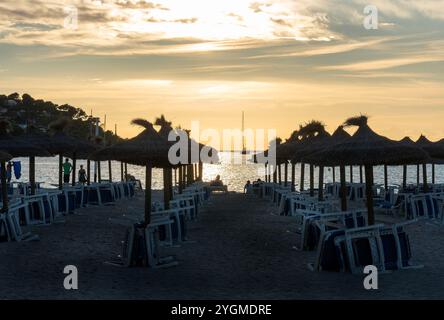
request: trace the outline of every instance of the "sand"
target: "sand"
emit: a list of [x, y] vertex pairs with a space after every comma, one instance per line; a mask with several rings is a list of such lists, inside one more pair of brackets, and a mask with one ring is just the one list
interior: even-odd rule
[[[0, 299], [7, 299], [335, 299], [444, 299], [444, 257], [442, 250], [444, 227], [437, 227], [424, 222], [409, 227], [415, 262], [426, 266], [422, 269], [397, 271], [379, 276], [379, 290], [368, 291], [363, 288], [363, 276], [339, 273], [313, 272], [307, 268], [307, 263], [314, 261], [315, 252], [303, 252], [293, 249], [298, 245], [293, 218], [276, 215], [277, 209], [266, 201], [236, 193], [225, 195], [216, 195], [207, 203], [196, 221], [189, 223], [188, 235], [191, 241], [180, 246], [166, 249], [165, 253], [175, 255], [179, 262], [178, 266], [166, 269], [126, 268], [111, 266], [104, 263], [120, 254], [120, 242], [123, 238], [125, 227], [108, 221], [129, 213], [141, 213], [143, 206], [142, 198], [120, 201], [116, 206], [84, 208], [78, 211], [79, 215], [67, 215], [65, 223], [30, 228], [32, 232], [39, 235], [41, 240], [37, 242], [0, 243]], [[66, 265], [76, 265], [79, 272], [79, 289], [67, 291], [63, 286], [63, 270]]]

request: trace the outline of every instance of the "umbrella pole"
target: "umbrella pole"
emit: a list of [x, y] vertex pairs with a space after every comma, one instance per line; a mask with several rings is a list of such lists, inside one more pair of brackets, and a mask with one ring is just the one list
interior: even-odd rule
[[128, 168], [127, 163], [124, 164], [125, 172], [125, 181], [127, 181], [128, 173]]
[[353, 166], [350, 166], [350, 183], [353, 183]]
[[59, 189], [62, 190], [63, 186], [62, 167], [63, 165], [63, 159], [62, 155], [59, 155]]
[[296, 167], [295, 163], [291, 163], [291, 169], [292, 173], [291, 180], [291, 191], [294, 192], [295, 190], [295, 165]]
[[99, 160], [97, 164], [98, 178], [98, 183], [101, 183], [102, 182], [101, 173], [101, 163]]
[[323, 201], [323, 194], [324, 176], [324, 168], [325, 167], [321, 166], [319, 168], [319, 178], [318, 189], [319, 189], [318, 193], [318, 197], [319, 201]]
[[87, 163], [87, 185], [90, 185], [91, 181], [90, 175], [91, 169], [91, 162], [88, 158]]
[[169, 196], [169, 200], [173, 200], [174, 193], [173, 186], [173, 168], [169, 168], [168, 171], [168, 178]]
[[341, 206], [341, 210], [343, 211], [347, 211], [347, 192], [346, 179], [345, 166], [340, 166], [340, 181], [341, 185], [340, 188]]
[[277, 169], [275, 164], [273, 167], [273, 183], [277, 183]]
[[168, 168], [163, 168], [163, 176], [164, 188], [163, 192], [164, 194], [164, 207], [167, 211], [169, 208], [169, 202], [170, 198], [169, 193], [170, 189], [169, 187]]
[[183, 185], [182, 181], [183, 175], [183, 167], [184, 166], [180, 165], [178, 171], [179, 169], [179, 175], [178, 184], [179, 194], [182, 194]]
[[264, 177], [266, 183], [267, 181], [267, 163], [265, 163], [264, 167], [265, 165], [265, 169], [264, 174], [265, 172]]
[[405, 190], [407, 186], [407, 165], [403, 165], [403, 189]]
[[423, 180], [424, 188], [424, 192], [428, 192], [427, 174], [427, 164], [425, 163], [422, 164], [423, 172]]
[[388, 189], [388, 166], [386, 165], [384, 165], [384, 187], [387, 193]]
[[1, 180], [2, 194], [2, 198], [3, 206], [1, 211], [3, 212], [7, 212], [8, 210], [8, 187], [6, 175], [6, 166], [5, 161], [1, 161]]
[[335, 171], [335, 167], [333, 165], [332, 170], [332, 178], [334, 184], [336, 181]]
[[313, 197], [314, 195], [314, 165], [310, 164], [309, 167], [310, 173], [309, 171], [310, 177], [310, 196]]
[[282, 170], [282, 166], [280, 163], [278, 166], [278, 182], [280, 186], [282, 182], [282, 172], [281, 168]]
[[35, 176], [35, 157], [33, 156], [32, 155], [29, 159], [29, 177], [30, 183], [31, 195], [35, 195], [36, 191]]
[[368, 218], [368, 224], [370, 225], [374, 225], [375, 221], [373, 202], [373, 167], [370, 165], [366, 165], [365, 168], [366, 191], [367, 202]]
[[123, 162], [120, 163], [121, 169], [121, 181], [124, 181], [124, 166]]
[[199, 181], [203, 181], [203, 162], [201, 161], [199, 161]]
[[97, 183], [97, 161], [95, 161], [94, 164], [94, 183]]
[[432, 164], [432, 184], [435, 184], [435, 164]]
[[109, 178], [109, 182], [112, 182], [112, 165], [111, 160], [108, 160], [108, 164]]
[[421, 166], [417, 165], [417, 184], [418, 188], [420, 184], [420, 167]]
[[191, 164], [190, 163], [187, 167], [187, 186], [191, 185], [192, 181], [192, 174], [193, 176], [192, 169], [193, 165]]
[[145, 187], [145, 210], [144, 214], [145, 220], [145, 227], [146, 227], [150, 224], [151, 218], [151, 207], [152, 195], [151, 191], [152, 179], [152, 168], [151, 164], [147, 164], [146, 167], [146, 173], [145, 182], [146, 180]]
[[288, 162], [285, 162], [284, 169], [284, 183], [285, 187], [287, 186], [288, 182]]
[[363, 169], [362, 165], [359, 166], [360, 176], [360, 182], [362, 185], [363, 181]]
[[300, 191], [304, 191], [305, 170], [305, 164], [303, 163], [301, 163], [300, 181]]
[[76, 153], [74, 153], [73, 155], [73, 159], [72, 176], [72, 186], [75, 186], [76, 184]]

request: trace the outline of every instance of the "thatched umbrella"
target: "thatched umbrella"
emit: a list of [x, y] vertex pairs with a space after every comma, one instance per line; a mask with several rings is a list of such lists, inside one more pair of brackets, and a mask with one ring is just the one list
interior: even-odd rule
[[[301, 161], [308, 163], [316, 162], [316, 158], [317, 153], [322, 151], [327, 148], [331, 147], [337, 144], [345, 142], [351, 136], [344, 130], [343, 126], [339, 126], [331, 136], [324, 133], [320, 135], [323, 138], [319, 138], [317, 143], [315, 143], [310, 152], [305, 152], [302, 157]], [[342, 210], [346, 211], [346, 189], [345, 170], [345, 166], [340, 166], [341, 193], [341, 204]], [[319, 182], [320, 190], [319, 197], [318, 197], [320, 201], [323, 200], [323, 194], [322, 190], [323, 182], [323, 167], [324, 166], [320, 165]], [[315, 156], [315, 158], [310, 157], [313, 155]], [[333, 171], [335, 168], [333, 165]]]
[[[13, 157], [50, 156], [49, 152], [23, 140], [17, 137], [12, 137], [9, 133], [11, 126], [9, 122], [5, 120], [0, 120], [0, 150], [9, 154]], [[3, 200], [3, 207], [6, 211], [8, 207], [8, 200], [7, 195]], [[2, 169], [5, 165], [4, 161], [2, 161]], [[5, 190], [2, 191], [5, 192]]]
[[[432, 164], [432, 183], [435, 183], [434, 167], [434, 163], [436, 160], [440, 160], [444, 159], [444, 146], [438, 142], [433, 142], [428, 139], [422, 134], [416, 142], [416, 146], [417, 145], [427, 153], [431, 159], [430, 161]], [[423, 162], [422, 166], [423, 170], [423, 178], [424, 190], [426, 191], [428, 190], [427, 177], [427, 164]]]
[[[313, 145], [316, 147], [322, 147], [323, 144], [330, 135], [328, 133], [325, 129], [325, 125], [319, 121], [313, 120], [303, 126], [301, 126], [298, 132], [300, 137], [302, 137], [296, 148], [294, 153], [291, 158], [292, 163], [296, 163], [301, 162], [301, 191], [303, 190], [304, 178], [304, 169], [305, 165], [302, 158], [309, 154], [313, 152], [314, 148], [312, 149]], [[314, 165], [310, 163], [310, 196], [314, 196]]]
[[[408, 146], [415, 146], [415, 142], [409, 137], [407, 136], [405, 137], [399, 141], [401, 143]], [[407, 185], [407, 166], [405, 163], [403, 166], [403, 189], [406, 189]], [[418, 179], [419, 181], [419, 177], [418, 175]]]
[[[6, 162], [13, 158], [10, 154], [0, 151], [0, 156], [1, 180], [2, 198], [3, 206], [0, 212], [6, 212], [8, 207], [7, 205], [8, 201], [8, 187], [6, 173]], [[6, 200], [6, 207], [5, 204], [5, 198]]]
[[116, 144], [98, 151], [91, 155], [91, 159], [96, 160], [115, 160], [138, 165], [144, 165], [146, 169], [145, 204], [145, 209], [144, 213], [145, 217], [144, 222], [145, 226], [149, 224], [151, 220], [151, 203], [152, 195], [151, 191], [152, 177], [152, 168], [157, 167], [162, 168], [170, 166], [168, 158], [168, 154], [171, 144], [157, 133], [153, 126], [149, 121], [141, 119], [133, 119], [132, 124], [142, 126], [145, 130], [137, 136], [133, 138]]
[[[88, 142], [77, 139], [68, 135], [63, 131], [67, 128], [71, 121], [71, 120], [67, 118], [61, 118], [49, 124], [49, 128], [52, 133], [47, 149], [53, 154], [59, 154], [59, 189], [62, 189], [63, 185], [62, 169], [63, 165], [63, 157], [69, 157], [73, 159], [73, 171], [75, 172], [75, 168], [76, 164], [77, 154], [83, 153], [87, 154], [95, 150], [94, 146]], [[74, 172], [73, 178], [75, 184], [75, 174]]]
[[[169, 209], [169, 204], [173, 197], [173, 189], [172, 174], [173, 166], [165, 166], [163, 169], [164, 191], [164, 205], [166, 209]], [[163, 115], [155, 120], [155, 125], [162, 126], [158, 133], [161, 137], [167, 141], [169, 136], [170, 132], [175, 130], [172, 127], [172, 122], [167, 121]]]
[[367, 125], [367, 116], [360, 116], [348, 119], [345, 123], [346, 126], [358, 126], [357, 132], [349, 139], [342, 143], [330, 147], [312, 156], [315, 164], [322, 165], [364, 165], [365, 172], [368, 219], [369, 224], [374, 224], [373, 191], [373, 166], [378, 165], [399, 165], [423, 162], [428, 157], [426, 153], [417, 147], [405, 145], [377, 134]]
[[[17, 137], [23, 140], [27, 143], [38, 147], [42, 149], [47, 149], [50, 144], [50, 136], [44, 133], [34, 126], [32, 125], [28, 125], [26, 131], [24, 135]], [[34, 195], [36, 186], [35, 183], [35, 156], [29, 156], [29, 179], [31, 191], [31, 195]]]

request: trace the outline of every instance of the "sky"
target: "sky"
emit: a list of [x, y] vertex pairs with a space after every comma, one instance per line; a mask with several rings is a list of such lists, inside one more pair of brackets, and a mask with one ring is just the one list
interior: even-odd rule
[[[44, 1], [40, 0], [1, 0], [0, 5], [0, 93], [24, 93], [60, 104], [68, 103], [102, 117], [106, 114], [109, 128], [117, 124], [119, 136], [132, 137], [141, 130], [130, 125], [131, 118], [142, 117], [152, 121], [162, 113], [176, 125], [186, 128], [198, 120], [202, 129], [210, 128], [218, 130], [240, 127], [242, 109], [246, 118], [245, 127], [255, 129], [277, 129], [277, 135], [285, 139], [302, 123], [314, 119], [323, 121], [331, 133], [348, 117], [364, 113], [370, 116], [369, 124], [377, 132], [395, 139], [410, 136], [415, 139], [422, 133], [434, 140], [444, 138], [444, 0], [297, 0], [254, 1], [246, 0], [165, 0], [161, 1], [95, 0]], [[372, 4], [378, 11], [378, 29], [366, 29], [364, 8]]]

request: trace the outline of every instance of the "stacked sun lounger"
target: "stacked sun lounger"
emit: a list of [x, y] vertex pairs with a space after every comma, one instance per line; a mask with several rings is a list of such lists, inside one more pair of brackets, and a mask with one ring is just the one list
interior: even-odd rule
[[8, 212], [0, 214], [0, 241], [17, 241], [28, 239], [21, 234], [21, 226], [32, 225], [47, 225], [59, 220], [64, 215], [71, 213], [80, 208], [92, 205], [106, 205], [113, 204], [120, 199], [134, 196], [134, 182], [115, 182], [117, 183], [95, 184], [88, 186], [79, 185], [75, 186], [65, 186], [62, 190], [54, 189], [46, 189], [38, 187], [35, 195], [30, 195], [28, 189], [25, 185], [18, 189], [19, 193], [11, 195], [9, 208]]
[[[161, 268], [175, 265], [178, 263], [171, 257], [162, 255], [162, 247], [167, 246], [178, 246], [187, 240], [187, 223], [196, 219], [201, 206], [208, 200], [210, 193], [206, 184], [200, 183], [196, 183], [187, 187], [180, 194], [176, 193], [173, 198], [169, 203], [169, 208], [165, 209], [163, 205], [159, 203], [153, 203], [152, 208], [151, 220], [149, 225], [144, 228], [140, 222], [142, 216], [129, 227], [124, 240], [122, 259], [119, 263], [125, 266], [147, 266], [153, 268]], [[143, 260], [139, 257], [145, 257]]]
[[309, 264], [310, 270], [323, 271], [348, 272], [355, 274], [362, 274], [364, 268], [369, 265], [377, 267], [380, 272], [423, 267], [412, 263], [412, 254], [408, 235], [405, 229], [406, 225], [412, 222], [408, 222], [386, 226], [382, 224], [346, 229], [348, 228], [336, 228], [332, 225], [328, 228], [323, 229], [320, 236], [315, 263]]

